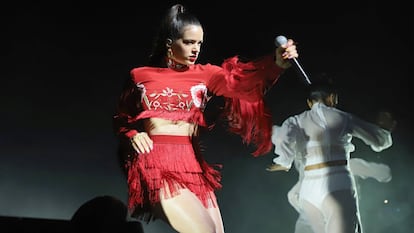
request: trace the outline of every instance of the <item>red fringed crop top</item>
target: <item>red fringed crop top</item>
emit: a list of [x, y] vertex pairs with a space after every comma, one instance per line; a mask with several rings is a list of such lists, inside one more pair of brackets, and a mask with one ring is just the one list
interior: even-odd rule
[[[115, 118], [118, 122], [117, 131], [131, 137], [138, 131], [130, 126], [137, 120], [154, 117], [175, 120], [180, 120], [206, 126], [203, 111], [208, 99], [207, 93], [208, 91], [215, 95], [226, 97], [228, 117], [232, 122], [230, 130], [240, 135], [248, 143], [253, 142], [260, 147], [254, 154], [259, 154], [269, 151], [272, 146], [270, 138], [272, 124], [270, 114], [266, 111], [263, 101], [264, 91], [276, 82], [282, 70], [274, 62], [274, 56], [267, 56], [260, 59], [245, 63], [239, 61], [238, 57], [233, 57], [224, 61], [221, 67], [209, 64], [196, 64], [183, 71], [179, 71], [168, 68], [150, 67], [139, 67], [131, 70], [131, 75], [133, 86], [122, 94], [124, 103], [135, 103], [128, 98], [139, 98], [136, 103], [120, 109]], [[141, 108], [137, 110], [139, 103]]]

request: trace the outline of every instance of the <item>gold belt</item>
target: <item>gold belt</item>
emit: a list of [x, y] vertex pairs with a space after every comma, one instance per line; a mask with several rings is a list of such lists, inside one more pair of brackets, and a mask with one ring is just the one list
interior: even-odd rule
[[304, 170], [306, 171], [311, 170], [318, 169], [326, 167], [337, 166], [347, 165], [347, 160], [335, 160], [333, 161], [329, 161], [321, 163], [305, 166]]

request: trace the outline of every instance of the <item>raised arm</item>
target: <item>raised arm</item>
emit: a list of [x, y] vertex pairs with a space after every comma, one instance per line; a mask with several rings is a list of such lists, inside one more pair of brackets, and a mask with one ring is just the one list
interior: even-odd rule
[[352, 116], [352, 135], [362, 140], [366, 144], [370, 146], [373, 151], [379, 152], [392, 146], [392, 142], [391, 131], [384, 129], [377, 125], [363, 120], [355, 116]]

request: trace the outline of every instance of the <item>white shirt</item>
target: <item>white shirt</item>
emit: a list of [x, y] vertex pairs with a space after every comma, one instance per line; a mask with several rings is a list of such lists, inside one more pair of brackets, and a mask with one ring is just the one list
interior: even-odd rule
[[378, 152], [390, 147], [392, 143], [391, 133], [372, 123], [366, 122], [351, 114], [332, 107], [328, 107], [322, 103], [315, 103], [311, 109], [290, 117], [284, 121], [282, 125], [273, 127], [272, 141], [275, 146], [274, 152], [279, 157], [273, 158], [273, 162], [288, 168], [292, 168], [291, 167], [296, 155], [305, 157], [305, 165], [310, 165], [335, 160], [349, 160], [351, 152], [355, 151], [355, 147], [350, 141], [355, 137], [360, 139], [366, 144], [370, 146], [373, 151]]

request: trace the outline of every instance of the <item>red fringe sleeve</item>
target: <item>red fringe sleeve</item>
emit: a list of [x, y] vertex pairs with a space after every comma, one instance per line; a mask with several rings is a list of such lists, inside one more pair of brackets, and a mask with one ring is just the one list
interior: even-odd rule
[[272, 119], [270, 111], [265, 104], [264, 99], [264, 95], [267, 90], [275, 84], [283, 70], [275, 64], [273, 56], [266, 56], [260, 59], [248, 62], [241, 62], [237, 56], [224, 60], [222, 66], [222, 70], [214, 75], [209, 81], [208, 88], [216, 95], [226, 97], [226, 101], [224, 114], [229, 122], [229, 128], [230, 132], [235, 133], [241, 136], [244, 142], [248, 144], [252, 143], [256, 146], [256, 150], [252, 153], [255, 157], [269, 152], [272, 148], [271, 136], [272, 124]]
[[116, 107], [116, 111], [113, 117], [113, 127], [114, 133], [119, 137], [118, 151], [117, 149], [118, 158], [122, 165], [126, 165], [126, 162], [134, 158], [137, 154], [130, 141], [133, 136], [143, 129], [142, 121], [132, 120], [142, 111], [141, 100], [141, 91], [135, 84], [131, 78], [127, 79], [120, 96]]
[[142, 111], [141, 102], [141, 92], [136, 86], [134, 82], [130, 79], [128, 79], [124, 86], [118, 101], [116, 108], [116, 113], [113, 118], [113, 128], [115, 133], [119, 136], [125, 136], [128, 138], [130, 138], [136, 134], [139, 130], [140, 126], [137, 121], [132, 120]]

